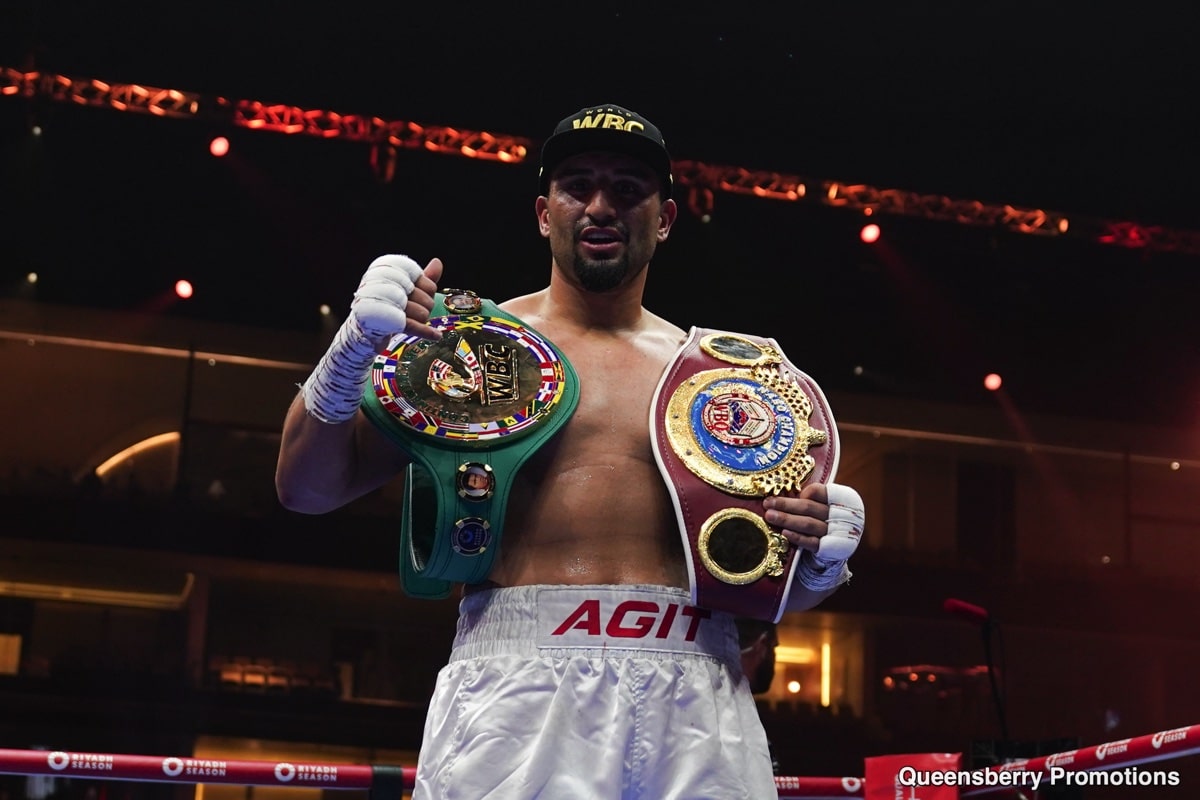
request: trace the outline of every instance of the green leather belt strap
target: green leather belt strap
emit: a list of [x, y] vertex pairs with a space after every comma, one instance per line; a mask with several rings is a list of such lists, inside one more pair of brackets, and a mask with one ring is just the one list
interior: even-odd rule
[[519, 469], [572, 415], [579, 401], [579, 379], [568, 361], [548, 340], [488, 300], [464, 290], [446, 290], [436, 295], [430, 324], [443, 330], [443, 339], [437, 342], [407, 335], [398, 336], [375, 360], [361, 406], [368, 418], [411, 456], [405, 482], [401, 529], [400, 578], [406, 595], [428, 599], [444, 599], [456, 582], [475, 583], [486, 579], [500, 546], [508, 496]]

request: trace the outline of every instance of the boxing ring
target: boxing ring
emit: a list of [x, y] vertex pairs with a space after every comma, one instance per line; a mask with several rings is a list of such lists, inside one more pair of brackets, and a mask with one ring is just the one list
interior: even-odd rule
[[[0, 774], [191, 784], [217, 783], [250, 786], [294, 787], [367, 791], [372, 800], [399, 800], [413, 789], [416, 767], [193, 758], [185, 756], [158, 756], [0, 748]], [[1200, 752], [1200, 725], [1194, 725], [1027, 759], [1022, 759], [983, 769], [954, 771], [958, 797], [1011, 796], [1020, 791], [1025, 798], [1037, 797], [1025, 780], [1014, 786], [1015, 777], [1061, 778], [1053, 785], [1088, 785], [1078, 776], [1099, 772], [1124, 771], [1134, 777], [1122, 783], [1132, 788], [1149, 785], [1138, 776], [1155, 774], [1130, 769], [1146, 764], [1176, 759]], [[776, 778], [778, 797], [787, 800], [818, 800], [868, 797], [865, 777], [798, 777], [780, 776]]]

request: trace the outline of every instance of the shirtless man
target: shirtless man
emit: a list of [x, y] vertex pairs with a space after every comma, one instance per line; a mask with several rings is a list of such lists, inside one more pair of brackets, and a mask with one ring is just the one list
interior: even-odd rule
[[[767, 742], [742, 670], [733, 616], [689, 607], [688, 571], [672, 501], [652, 451], [648, 422], [651, 401], [661, 375], [686, 338], [685, 331], [641, 306], [650, 262], [657, 246], [668, 238], [678, 211], [671, 194], [670, 160], [658, 130], [639, 114], [606, 104], [581, 110], [561, 121], [542, 151], [541, 193], [534, 204], [539, 232], [550, 243], [551, 271], [548, 287], [499, 305], [554, 344], [579, 375], [579, 406], [564, 427], [522, 467], [509, 496], [503, 540], [485, 584], [464, 587], [457, 640], [431, 701], [413, 798], [766, 798], [776, 794]], [[405, 468], [409, 458], [357, 409], [372, 360], [397, 332], [438, 339], [440, 331], [427, 325], [444, 265], [435, 257], [423, 269], [403, 255], [373, 261], [356, 294], [349, 317], [290, 408], [285, 421], [276, 479], [282, 505], [303, 513], [325, 513], [383, 485]], [[794, 496], [770, 496], [762, 501], [765, 520], [803, 551], [806, 576], [789, 594], [789, 610], [811, 609], [849, 577], [844, 560], [813, 557], [829, 527], [829, 486], [812, 483]], [[688, 619], [665, 635], [638, 640], [638, 649], [617, 649], [589, 637], [588, 624], [560, 625], [593, 600], [606, 609], [631, 598]], [[569, 636], [546, 640], [555, 625]]]

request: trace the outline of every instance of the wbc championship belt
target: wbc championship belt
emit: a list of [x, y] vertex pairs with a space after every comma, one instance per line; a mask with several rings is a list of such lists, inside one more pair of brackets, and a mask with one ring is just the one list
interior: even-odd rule
[[368, 418], [412, 457], [405, 478], [401, 528], [400, 578], [403, 589], [412, 597], [444, 599], [456, 582], [475, 583], [486, 579], [500, 545], [506, 505], [513, 480], [523, 463], [569, 419], [579, 402], [579, 381], [571, 365], [547, 339], [472, 291], [447, 289], [436, 295], [429, 324], [444, 333], [438, 342], [402, 333], [374, 361], [361, 406]]
[[672, 495], [688, 565], [692, 600], [697, 606], [777, 622], [785, 610], [800, 552], [764, 520], [762, 501], [768, 494], [796, 493], [807, 483], [833, 481], [840, 453], [837, 427], [820, 386], [788, 360], [774, 339], [695, 327], [662, 375], [651, 408], [651, 437], [655, 458]]

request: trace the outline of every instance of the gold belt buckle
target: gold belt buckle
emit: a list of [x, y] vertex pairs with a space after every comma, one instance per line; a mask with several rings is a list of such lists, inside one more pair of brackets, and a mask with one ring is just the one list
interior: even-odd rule
[[373, 391], [381, 406], [401, 429], [427, 437], [426, 442], [462, 447], [491, 446], [529, 432], [557, 409], [567, 385], [561, 360], [552, 354], [552, 346], [531, 330], [509, 319], [481, 314], [481, 299], [472, 291], [448, 289], [445, 305], [454, 314], [431, 321], [444, 331], [443, 339], [435, 341], [412, 336], [401, 337], [377, 357], [371, 373]]

